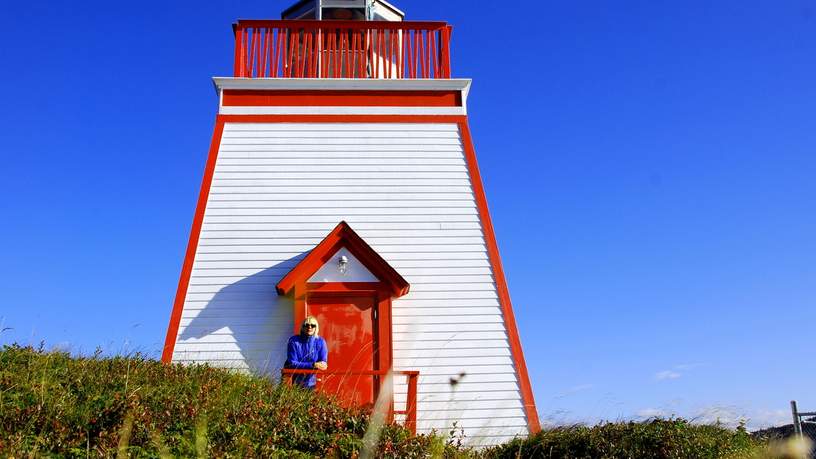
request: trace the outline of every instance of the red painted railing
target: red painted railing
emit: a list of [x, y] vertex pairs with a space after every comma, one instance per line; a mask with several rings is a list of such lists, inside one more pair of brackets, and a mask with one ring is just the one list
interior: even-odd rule
[[[407, 380], [407, 393], [405, 406], [405, 410], [393, 410], [393, 393], [390, 405], [392, 408], [388, 415], [388, 420], [393, 420], [394, 415], [404, 415], [405, 419], [404, 426], [409, 429], [412, 433], [416, 434], [417, 410], [417, 384], [419, 375], [419, 371], [391, 371], [393, 377], [404, 376]], [[329, 371], [294, 369], [281, 369], [282, 381], [288, 384], [292, 384], [292, 376], [298, 374], [318, 374], [316, 390], [321, 390], [324, 379], [331, 377], [337, 377], [344, 378], [342, 382], [346, 382], [354, 377], [366, 377], [370, 376], [374, 379], [375, 387], [379, 387], [380, 382], [388, 373], [388, 371]], [[378, 394], [375, 392], [373, 403], [377, 398]]]
[[253, 20], [241, 20], [233, 25], [235, 39], [234, 76], [250, 78], [374, 78], [397, 79], [426, 78], [450, 78], [450, 38], [452, 27], [443, 22], [335, 21]]

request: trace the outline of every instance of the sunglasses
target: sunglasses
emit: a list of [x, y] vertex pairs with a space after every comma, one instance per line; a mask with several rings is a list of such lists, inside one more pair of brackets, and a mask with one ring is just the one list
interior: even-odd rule
[[303, 325], [304, 328], [315, 328], [318, 326], [315, 324], [308, 323]]

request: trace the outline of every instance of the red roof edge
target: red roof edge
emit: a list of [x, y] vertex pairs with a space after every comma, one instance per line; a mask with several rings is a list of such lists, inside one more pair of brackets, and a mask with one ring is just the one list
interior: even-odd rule
[[341, 221], [318, 245], [285, 276], [276, 284], [276, 289], [279, 295], [287, 295], [291, 293], [297, 283], [304, 283], [328, 261], [340, 248], [345, 247], [350, 252], [376, 277], [386, 286], [390, 289], [393, 297], [400, 297], [408, 293], [410, 284], [349, 226], [345, 221]]

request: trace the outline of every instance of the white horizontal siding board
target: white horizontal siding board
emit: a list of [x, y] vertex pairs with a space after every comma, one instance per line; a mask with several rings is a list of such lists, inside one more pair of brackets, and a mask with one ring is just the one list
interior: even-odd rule
[[[469, 291], [464, 290], [456, 291], [417, 291], [415, 290], [411, 292], [411, 297], [415, 299], [440, 300], [476, 299], [491, 299], [498, 298], [498, 295], [493, 290]], [[418, 284], [415, 288], [422, 288]]]
[[[397, 349], [401, 357], [407, 359], [411, 359], [422, 358], [430, 355], [434, 358], [446, 357], [445, 358], [469, 357], [477, 353], [480, 357], [501, 357], [510, 356], [510, 352], [507, 347], [483, 348], [476, 346], [469, 348], [453, 348], [431, 349], [426, 348], [406, 350], [407, 349]], [[423, 382], [429, 382], [429, 379], [423, 378]], [[515, 375], [512, 380], [515, 381]]]
[[365, 136], [374, 137], [387, 137], [391, 136], [411, 138], [434, 137], [445, 137], [459, 139], [458, 130], [445, 126], [444, 128], [436, 129], [426, 126], [421, 129], [404, 130], [409, 126], [404, 123], [372, 124], [362, 125], [356, 123], [350, 126], [339, 123], [321, 123], [325, 126], [313, 124], [273, 123], [262, 124], [258, 123], [242, 123], [241, 125], [232, 124], [224, 130], [224, 138], [249, 136], [254, 137], [300, 138], [305, 137], [313, 138], [318, 137], [336, 138]]
[[326, 131], [333, 132], [356, 131], [397, 131], [402, 133], [435, 131], [440, 132], [448, 132], [459, 133], [456, 124], [448, 123], [419, 124], [411, 123], [285, 123], [225, 123], [224, 133], [245, 131], [262, 132], [279, 132], [283, 135], [288, 135], [300, 131]]
[[435, 324], [446, 325], [458, 323], [476, 324], [478, 323], [503, 324], [501, 317], [496, 317], [497, 311], [491, 309], [491, 314], [477, 314], [463, 315], [459, 314], [451, 315], [439, 315], [437, 311], [433, 314], [394, 315], [391, 322], [395, 325], [407, 325], [405, 326], [418, 325]]
[[246, 323], [262, 324], [263, 322], [258, 320], [257, 315], [262, 311], [263, 316], [269, 318], [273, 318], [277, 320], [284, 320], [291, 317], [291, 313], [286, 307], [279, 304], [271, 303], [272, 307], [268, 304], [244, 303], [237, 307], [234, 303], [230, 306], [225, 306], [221, 307], [216, 304], [211, 307], [205, 308], [194, 307], [198, 305], [189, 304], [191, 307], [184, 310], [181, 316], [182, 320], [195, 318], [197, 323], [212, 319], [220, 320], [224, 317], [234, 315], [235, 310], [239, 307], [244, 311], [251, 312], [245, 316], [230, 317], [230, 324], [225, 324], [228, 325]]
[[434, 323], [430, 324], [412, 323], [395, 323], [392, 328], [394, 334], [409, 333], [446, 332], [454, 329], [458, 332], [504, 332], [504, 327], [503, 323], [471, 323], [467, 322], [453, 323]]
[[463, 282], [458, 282], [454, 283], [447, 283], [439, 284], [435, 283], [417, 284], [414, 291], [415, 293], [430, 292], [454, 292], [467, 291], [471, 292], [486, 291], [492, 292], [496, 290], [489, 283], [475, 282], [469, 283]]
[[[473, 267], [488, 266], [487, 259], [471, 260], [446, 260], [398, 260], [390, 264], [398, 271], [403, 267], [433, 266], [449, 268], [464, 267]], [[252, 262], [218, 261], [220, 262], [195, 263], [192, 270], [225, 269], [251, 269], [255, 270], [270, 269], [269, 262]], [[273, 268], [292, 268], [296, 264], [296, 260], [286, 263], [280, 263]], [[413, 296], [410, 296], [403, 300], [403, 304], [409, 304], [411, 301], [420, 299]], [[454, 297], [449, 300], [457, 300]]]
[[340, 161], [334, 163], [315, 165], [299, 165], [295, 164], [285, 165], [226, 165], [219, 168], [225, 172], [254, 174], [259, 173], [288, 175], [307, 171], [311, 173], [322, 172], [347, 173], [359, 174], [364, 173], [389, 174], [398, 174], [403, 175], [413, 173], [444, 173], [459, 174], [466, 173], [465, 165], [457, 165], [417, 164], [413, 165], [369, 164], [365, 165], [353, 164], [336, 164]]
[[230, 138], [265, 138], [284, 139], [289, 138], [304, 139], [317, 139], [324, 138], [341, 140], [349, 137], [374, 139], [394, 137], [411, 139], [436, 138], [460, 139], [458, 129], [448, 127], [437, 129], [432, 128], [426, 125], [420, 129], [412, 128], [410, 123], [390, 123], [380, 126], [375, 124], [362, 125], [357, 123], [347, 126], [341, 123], [300, 124], [280, 123], [268, 123], [260, 128], [258, 123], [235, 123], [231, 125], [225, 125], [222, 143], [228, 144]]
[[383, 207], [396, 208], [438, 207], [443, 208], [476, 208], [473, 201], [440, 196], [435, 199], [396, 199], [392, 200], [346, 199], [341, 198], [328, 200], [299, 200], [277, 199], [273, 196], [261, 195], [210, 195], [211, 202], [239, 202], [245, 205], [263, 202], [265, 207], [282, 208], [361, 208], [374, 209]]
[[[418, 408], [423, 411], [432, 411], [443, 412], [462, 404], [462, 402], [467, 402], [468, 409], [510, 409], [515, 410], [523, 407], [520, 400], [514, 399], [514, 392], [510, 391], [499, 391], [479, 393], [480, 392], [457, 392], [454, 387], [450, 393], [444, 394], [424, 394], [418, 397]], [[408, 395], [403, 392], [394, 395], [395, 403], [404, 404]], [[510, 417], [518, 417], [518, 412], [513, 412]]]
[[[263, 272], [250, 279], [244, 280], [245, 276], [212, 276], [199, 270], [194, 278], [190, 280], [190, 285], [211, 285], [222, 286], [224, 282], [237, 282], [243, 280], [245, 285], [268, 285], [280, 279], [279, 273], [287, 270], [277, 270], [272, 274], [268, 274]], [[413, 309], [408, 310], [404, 308], [396, 309], [395, 317], [413, 317], [426, 316], [429, 312], [433, 312], [433, 316], [439, 319], [427, 318], [431, 320], [447, 321], [463, 315], [471, 316], [476, 315], [488, 315], [492, 317], [502, 312], [493, 307], [482, 311], [460, 308], [440, 311], [438, 306], [432, 309], [415, 311], [412, 314]], [[440, 282], [447, 284], [456, 282], [455, 276], [444, 276], [440, 275]], [[415, 276], [406, 275], [405, 277], [411, 283]], [[463, 320], [470, 321], [475, 321], [480, 320], [472, 317]], [[480, 276], [470, 276], [471, 280]], [[431, 282], [427, 285], [432, 285], [435, 283]]]
[[394, 302], [394, 308], [395, 314], [408, 314], [408, 312], [401, 312], [406, 311], [416, 310], [416, 314], [425, 314], [429, 311], [425, 309], [420, 309], [430, 307], [439, 308], [441, 314], [444, 308], [481, 307], [500, 307], [498, 299], [464, 299], [460, 298], [450, 299], [442, 305], [431, 301], [410, 297], [408, 298], [402, 298]]
[[[518, 391], [518, 387], [515, 382], [472, 383], [463, 382], [456, 385], [454, 390], [449, 383], [434, 384], [418, 384], [418, 396], [420, 397], [427, 393], [443, 394], [447, 394], [455, 391], [460, 392], [505, 391]], [[399, 387], [395, 387], [395, 392], [399, 391]]]
[[[415, 145], [401, 144], [366, 144], [360, 145], [354, 144], [316, 145], [286, 145], [265, 143], [261, 138], [250, 144], [243, 142], [222, 142], [220, 149], [228, 157], [250, 157], [256, 152], [319, 152], [323, 151], [336, 152], [345, 152], [353, 155], [355, 151], [372, 152], [405, 152], [418, 151], [441, 152], [462, 152], [462, 147], [456, 144]], [[216, 170], [221, 166], [217, 163]]]
[[[431, 407], [464, 401], [481, 402], [478, 406], [486, 407], [522, 407], [521, 401], [513, 398], [518, 394], [513, 391], [472, 392], [458, 392], [454, 391], [449, 394], [426, 394], [418, 398], [418, 402], [424, 407]], [[407, 394], [403, 392], [395, 394], [394, 398], [401, 403], [405, 401]]]
[[[527, 436], [525, 417], [504, 416], [486, 417], [460, 417], [454, 414], [446, 418], [440, 417], [421, 421], [417, 423], [417, 433], [424, 433], [455, 431], [454, 436], [463, 435], [465, 444], [476, 447], [491, 445], [507, 441], [517, 436]], [[443, 412], [453, 413], [451, 409]], [[475, 434], [468, 433], [473, 431]]]
[[[204, 239], [200, 242], [202, 246], [221, 246], [225, 245], [236, 246], [246, 245], [251, 246], [283, 246], [291, 244], [295, 245], [310, 244], [313, 239], [296, 237], [286, 238], [273, 238], [240, 238]], [[417, 238], [406, 237], [404, 238], [381, 238], [371, 239], [371, 245], [383, 246], [407, 244], [414, 245], [447, 245], [447, 243], [454, 244], [479, 244], [479, 237], [461, 237]], [[254, 219], [262, 219], [265, 217], [244, 217]], [[219, 220], [211, 223], [224, 223]], [[473, 273], [461, 273], [464, 275]], [[454, 275], [459, 273], [448, 273]], [[437, 270], [433, 273], [439, 273]], [[208, 220], [212, 221], [212, 217]]]
[[361, 136], [369, 134], [375, 137], [380, 133], [404, 137], [429, 137], [444, 136], [459, 138], [457, 126], [448, 124], [426, 125], [412, 127], [412, 123], [355, 123], [351, 124], [343, 123], [284, 123], [234, 123], [226, 125], [224, 131], [225, 136], [243, 136], [247, 135], [289, 137], [311, 137], [318, 133], [323, 133], [325, 137]]
[[[472, 436], [517, 435], [516, 428], [525, 427], [525, 418], [518, 416], [494, 416], [484, 415], [481, 417], [467, 416], [469, 417], [458, 417], [455, 410], [446, 410], [453, 416], [445, 418], [438, 415], [434, 418], [418, 422], [417, 429], [424, 428], [431, 428], [434, 424], [434, 419], [446, 421], [446, 426], [450, 428], [456, 422], [456, 428], [464, 428], [466, 437], [468, 437], [468, 429], [479, 428], [479, 433]], [[504, 429], [508, 427], [512, 429], [509, 431]]]
[[[401, 354], [395, 356], [394, 361], [394, 366], [402, 369], [414, 366], [437, 365], [443, 365], [447, 366], [452, 365], [513, 365], [512, 359], [509, 355], [503, 356], [477, 356], [455, 357], [435, 356], [432, 354], [427, 354], [421, 357], [405, 357]], [[479, 333], [477, 332], [468, 332], [471, 333]]]
[[[255, 292], [245, 291], [236, 287], [228, 291], [219, 291], [216, 293], [198, 293], [192, 292], [187, 295], [187, 301], [211, 301], [218, 302], [219, 298], [226, 300], [234, 301], [240, 299], [270, 301], [269, 295], [264, 292]], [[452, 291], [450, 292], [413, 292], [409, 295], [440, 301], [446, 301], [452, 299], [458, 299], [463, 297], [477, 299], [488, 298], [498, 298], [494, 292], [488, 291], [471, 292], [465, 291]]]
[[[209, 278], [215, 278], [214, 282], [225, 283], [233, 283], [252, 275], [257, 275], [249, 281], [264, 283], [276, 281], [289, 271], [285, 268], [271, 268], [267, 270], [257, 269], [237, 269], [194, 269], [190, 284], [207, 283]], [[484, 273], [489, 272], [486, 268], [476, 267], [474, 268], [406, 268], [400, 271], [403, 276], [410, 277], [415, 277], [413, 273], [431, 276], [435, 273], [440, 277], [450, 275], [458, 270], [466, 271], [463, 275]], [[445, 307], [450, 306], [447, 302], [444, 308], [434, 304], [435, 312], [440, 315], [450, 315], [452, 310]], [[500, 314], [500, 310], [493, 308], [481, 312], [481, 314]], [[395, 315], [408, 314], [401, 308], [394, 308]], [[422, 302], [411, 302], [412, 307], [422, 307]], [[407, 306], [410, 300], [404, 300], [400, 306]], [[471, 310], [468, 314], [480, 314]], [[461, 309], [455, 309], [460, 313], [464, 311]], [[473, 304], [471, 309], [479, 305]], [[401, 310], [400, 314], [395, 313]]]
[[[245, 254], [268, 253], [272, 252], [307, 251], [311, 249], [313, 245], [307, 244], [268, 245], [255, 244], [247, 245], [201, 245], [199, 253], [207, 253], [211, 254], [220, 253], [240, 253]], [[450, 252], [480, 252], [484, 250], [483, 246], [460, 244], [408, 245], [389, 244], [385, 245], [378, 245], [374, 248], [382, 255], [394, 254], [408, 252], [435, 252], [439, 253]]]
[[219, 167], [220, 171], [226, 166], [234, 165], [263, 163], [274, 164], [278, 161], [298, 161], [302, 162], [320, 160], [331, 162], [342, 160], [346, 164], [352, 164], [358, 162], [375, 160], [380, 161], [393, 161], [393, 164], [398, 164], [403, 161], [424, 160], [431, 162], [438, 162], [459, 164], [463, 161], [461, 151], [437, 152], [409, 151], [395, 151], [387, 152], [379, 151], [357, 152], [345, 152], [341, 151], [331, 152], [314, 152], [266, 151], [256, 151], [248, 156], [245, 151], [225, 152]]
[[425, 124], [419, 125], [412, 123], [292, 123], [281, 122], [283, 123], [226, 123], [224, 129], [224, 133], [261, 132], [275, 133], [282, 137], [299, 135], [308, 137], [311, 132], [322, 131], [331, 133], [338, 132], [398, 132], [404, 136], [410, 136], [420, 132], [445, 132], [458, 134], [458, 127], [454, 124]]
[[[244, 283], [241, 287], [241, 292], [253, 293], [257, 293], [269, 296], [277, 296], [274, 284], [270, 285], [267, 283], [263, 284], [259, 283]], [[197, 283], [193, 284], [191, 283], [188, 289], [188, 293], [208, 293], [217, 294], [223, 290], [223, 285], [217, 285], [212, 283], [204, 284]]]
[[465, 350], [488, 349], [503, 349], [508, 347], [507, 340], [501, 339], [494, 339], [492, 340], [481, 340], [478, 344], [471, 341], [453, 340], [441, 340], [433, 341], [435, 340], [416, 342], [418, 341], [402, 341], [394, 344], [394, 349], [406, 353], [408, 356], [412, 350], [421, 350], [430, 352], [435, 350], [444, 349], [461, 349]]
[[405, 132], [395, 129], [386, 130], [346, 131], [337, 129], [325, 130], [312, 130], [306, 131], [294, 130], [282, 131], [278, 130], [272, 131], [262, 130], [246, 131], [226, 130], [225, 128], [222, 142], [228, 142], [227, 139], [238, 138], [246, 139], [251, 138], [278, 139], [344, 139], [348, 138], [369, 140], [376, 139], [454, 139], [459, 142], [459, 133], [455, 131], [434, 131], [430, 130]]
[[336, 185], [306, 186], [301, 183], [298, 187], [288, 186], [265, 185], [262, 180], [243, 181], [235, 180], [231, 181], [221, 181], [211, 187], [211, 192], [225, 193], [229, 192], [242, 193], [272, 193], [278, 195], [293, 196], [308, 196], [314, 194], [321, 195], [325, 200], [326, 196], [334, 196], [338, 194], [363, 193], [386, 193], [390, 196], [399, 193], [410, 193], [412, 197], [419, 194], [444, 193], [453, 193], [466, 194], [471, 199], [469, 187], [459, 185], [440, 186], [426, 185], [403, 185], [399, 186], [379, 185], [372, 186], [359, 184], [340, 186]]
[[[343, 219], [412, 285], [409, 294], [392, 302], [394, 369], [420, 370], [418, 425], [423, 429], [444, 429], [459, 418], [469, 441], [494, 441], [526, 431], [526, 421], [510, 347], [459, 134], [456, 124], [368, 123], [226, 123], [186, 294], [173, 360], [183, 362], [209, 362], [215, 365], [274, 374], [284, 362], [285, 344], [293, 328], [292, 300], [278, 296], [274, 285]], [[408, 385], [397, 380], [395, 400], [403, 404]]]
[[434, 165], [442, 167], [467, 167], [461, 159], [454, 156], [450, 158], [428, 157], [386, 158], [380, 157], [358, 158], [341, 157], [335, 158], [322, 158], [282, 157], [260, 158], [256, 157], [250, 158], [243, 157], [225, 158], [220, 166], [220, 170], [233, 169], [246, 169], [258, 167], [302, 168], [319, 165], [340, 166], [351, 166], [404, 168], [411, 170], [419, 166], [425, 166]]
[[356, 207], [372, 207], [366, 203], [373, 201], [386, 201], [390, 204], [397, 202], [411, 202], [405, 207], [414, 207], [419, 200], [421, 205], [428, 201], [436, 201], [443, 202], [454, 201], [454, 205], [459, 203], [455, 201], [475, 202], [469, 193], [457, 192], [425, 192], [421, 193], [415, 192], [402, 193], [390, 192], [381, 193], [369, 192], [347, 193], [340, 190], [336, 190], [330, 193], [281, 193], [265, 190], [260, 188], [244, 190], [232, 187], [219, 189], [211, 193], [214, 201], [221, 200], [260, 200], [293, 202], [300, 203], [304, 201], [317, 201], [321, 203], [332, 202], [338, 203], [353, 202]]
[[[414, 302], [415, 306], [411, 307], [402, 306], [393, 309], [392, 317], [395, 322], [399, 320], [408, 320], [431, 316], [436, 317], [460, 317], [464, 320], [470, 320], [470, 316], [500, 315], [501, 311], [499, 307], [471, 305], [467, 304], [460, 306], [452, 306], [446, 302], [444, 307], [429, 303]], [[431, 318], [427, 318], [429, 322], [437, 319]]]
[[[442, 341], [467, 340], [479, 342], [484, 340], [499, 339], [507, 339], [506, 332], [469, 332], [447, 331], [445, 332], [428, 332], [418, 333], [414, 332], [404, 333], [394, 333], [393, 336], [394, 345], [401, 341], [414, 341], [418, 340], [427, 341]], [[442, 365], [443, 363], [437, 363]]]
[[[285, 179], [300, 179], [319, 180], [326, 175], [317, 172], [305, 171], [276, 172], [271, 171], [226, 171], [220, 172], [219, 176], [224, 179], [234, 179], [241, 178], [258, 180], [259, 179], [268, 179], [273, 180], [278, 178]], [[344, 179], [358, 181], [398, 179], [406, 177], [403, 172], [395, 171], [360, 171], [358, 172], [347, 172], [341, 175]], [[433, 179], [443, 179], [458, 180], [466, 177], [466, 173], [455, 171], [440, 172], [425, 171], [421, 172], [415, 172], [419, 179], [424, 179], [430, 182]]]
[[[209, 261], [250, 261], [254, 260], [270, 262], [271, 263], [286, 260], [297, 256], [301, 256], [303, 252], [299, 251], [285, 251], [253, 253], [206, 253], [202, 251], [196, 255], [198, 261], [204, 262]], [[454, 259], [460, 260], [479, 259], [486, 258], [486, 253], [481, 251], [465, 251], [448, 253], [446, 252], [429, 251], [419, 252], [391, 252], [387, 254], [380, 253], [385, 259], [401, 260]]]
[[[354, 222], [358, 224], [389, 223], [399, 222], [404, 223], [471, 223], [478, 222], [478, 216], [473, 214], [471, 207], [455, 209], [440, 209], [435, 212], [430, 211], [420, 214], [415, 212], [405, 213], [403, 208], [403, 214], [390, 213], [382, 215], [357, 213], [348, 216], [347, 222]], [[210, 215], [203, 220], [208, 223], [243, 224], [255, 223], [260, 224], [268, 224], [269, 217], [277, 213], [285, 213], [276, 209], [271, 209], [265, 212], [260, 210], [248, 211], [240, 210], [222, 211], [217, 214]], [[301, 223], [324, 223], [336, 217], [319, 212], [310, 215], [301, 213], [296, 218]], [[446, 237], [450, 238], [455, 236], [449, 235], [439, 235], [440, 239]], [[439, 239], [426, 242], [440, 244]], [[444, 242], [462, 242], [449, 240]], [[402, 238], [411, 236], [403, 234]], [[269, 238], [274, 241], [280, 238]], [[472, 239], [471, 244], [476, 243]], [[295, 216], [290, 216], [293, 220]]]
[[[265, 331], [262, 324], [259, 324], [257, 318], [249, 315], [240, 317], [230, 317], [225, 313], [229, 311], [223, 311], [222, 313], [210, 314], [199, 314], [183, 315], [179, 326], [187, 328], [191, 323], [195, 322], [198, 328], [217, 328], [229, 331], [241, 326], [252, 327], [256, 328], [262, 335]], [[224, 325], [225, 319], [229, 319], [230, 325]], [[288, 317], [277, 317], [278, 319], [283, 320]]]
[[[378, 229], [382, 227], [391, 228], [398, 225], [385, 225], [385, 220], [390, 220], [389, 216], [383, 216], [383, 222], [370, 222], [361, 224], [368, 229], [358, 231], [359, 234], [365, 232], [367, 238], [404, 236], [408, 234], [414, 237], [440, 237], [478, 236], [481, 234], [479, 228], [473, 229], [451, 228], [448, 222], [400, 222], [400, 226], [407, 227], [410, 232], [388, 229]], [[247, 237], [262, 238], [291, 237], [320, 238], [315, 234], [320, 234], [322, 227], [329, 226], [324, 223], [307, 222], [303, 223], [275, 223], [267, 230], [238, 230], [234, 227], [230, 227], [225, 230], [210, 230], [211, 224], [206, 225], [206, 229], [202, 229], [202, 238], [236, 238]]]
[[333, 147], [338, 146], [352, 146], [369, 145], [386, 146], [405, 145], [413, 148], [426, 145], [433, 147], [444, 145], [453, 145], [461, 147], [461, 141], [455, 137], [440, 137], [430, 138], [418, 136], [414, 137], [399, 136], [389, 137], [381, 136], [371, 137], [367, 136], [347, 137], [310, 136], [306, 137], [282, 137], [266, 135], [262, 138], [250, 136], [236, 136], [230, 135], [222, 138], [222, 145], [302, 145]]
[[[452, 209], [426, 209], [418, 208], [413, 210], [384, 208], [375, 210], [362, 208], [355, 209], [345, 209], [345, 214], [349, 216], [350, 220], [360, 217], [377, 217], [377, 222], [385, 218], [392, 222], [394, 217], [403, 216], [408, 223], [414, 221], [428, 223], [437, 223], [444, 222], [443, 216], [450, 215], [456, 215], [457, 219], [463, 216], [472, 216], [474, 211], [470, 208]], [[291, 221], [294, 217], [307, 216], [331, 217], [336, 215], [337, 209], [272, 209], [252, 207], [246, 208], [211, 207], [209, 213], [204, 219], [216, 216], [234, 217], [249, 216], [262, 216], [269, 217], [271, 222], [279, 223]], [[392, 233], [405, 236], [405, 232], [392, 231]], [[451, 236], [450, 232], [438, 236]], [[476, 231], [470, 232], [475, 235]]]
[[[255, 314], [262, 311], [262, 309], [252, 310], [253, 314], [252, 316], [237, 318], [232, 316], [233, 311], [227, 308], [213, 310], [205, 309], [190, 309], [188, 314], [183, 314], [179, 326], [187, 328], [194, 323], [197, 329], [207, 328], [223, 330], [228, 333], [232, 332], [235, 327], [243, 325], [254, 326], [258, 328], [258, 333], [263, 335], [267, 331], [261, 327]], [[278, 320], [286, 320], [288, 317], [280, 315], [269, 315], [268, 318]], [[227, 319], [231, 323], [228, 325], [223, 325]], [[203, 311], [207, 312], [204, 314], [198, 314]]]
[[[453, 419], [458, 419], [462, 420], [467, 419], [486, 419], [506, 417], [509, 418], [518, 418], [519, 408], [511, 408], [509, 409], [470, 409], [462, 410], [459, 416]], [[423, 420], [444, 419], [451, 419], [449, 411], [437, 410], [426, 410], [426, 415], [422, 418]]]
[[[443, 375], [449, 377], [456, 377], [464, 372], [470, 374], [514, 373], [514, 367], [511, 365], [501, 365], [487, 366], [467, 367], [459, 365], [451, 366], [439, 366], [424, 368], [421, 377], [426, 375], [435, 376]], [[486, 399], [505, 399], [512, 398], [513, 391], [500, 393], [494, 391], [492, 392], [477, 393], [466, 396], [469, 397], [482, 397]], [[465, 397], [463, 394], [459, 394], [455, 397]], [[437, 396], [426, 395], [431, 398]]]

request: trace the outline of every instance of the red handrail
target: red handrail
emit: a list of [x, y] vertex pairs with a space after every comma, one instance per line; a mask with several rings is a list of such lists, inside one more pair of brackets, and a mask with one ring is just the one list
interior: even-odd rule
[[[391, 370], [392, 376], [406, 376], [408, 386], [405, 410], [391, 410], [388, 418], [392, 418], [394, 414], [405, 414], [405, 426], [412, 434], [416, 434], [417, 412], [417, 387], [419, 371], [411, 370]], [[314, 374], [330, 376], [334, 375], [349, 376], [368, 376], [381, 377], [387, 375], [389, 371], [383, 370], [361, 371], [326, 371], [310, 369], [285, 369], [281, 369], [282, 380], [287, 384], [291, 384], [292, 380], [291, 376], [297, 374]], [[391, 406], [393, 407], [393, 396]]]
[[401, 79], [426, 78], [450, 78], [450, 38], [452, 27], [445, 22], [331, 21], [297, 20], [239, 20], [233, 27], [235, 38], [234, 76], [248, 78], [378, 78]]

